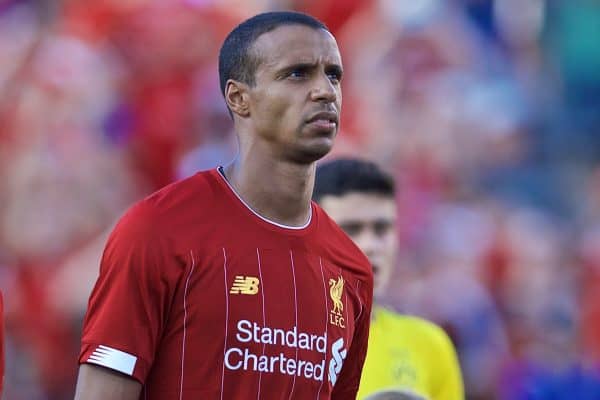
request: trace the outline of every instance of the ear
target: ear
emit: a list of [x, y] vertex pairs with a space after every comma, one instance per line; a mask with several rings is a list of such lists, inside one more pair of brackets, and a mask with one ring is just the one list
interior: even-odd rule
[[232, 113], [236, 114], [242, 117], [246, 117], [250, 115], [249, 106], [249, 101], [248, 86], [241, 82], [230, 79], [226, 82], [225, 93], [225, 99], [228, 106]]

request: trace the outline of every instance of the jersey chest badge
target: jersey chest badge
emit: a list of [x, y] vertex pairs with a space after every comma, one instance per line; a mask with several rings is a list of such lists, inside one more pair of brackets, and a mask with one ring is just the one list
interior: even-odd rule
[[330, 323], [341, 328], [345, 328], [345, 322], [343, 316], [343, 306], [342, 298], [344, 286], [344, 280], [342, 276], [339, 276], [337, 280], [335, 279], [329, 279], [330, 292], [330, 296], [333, 303], [333, 307], [330, 312], [329, 319]]

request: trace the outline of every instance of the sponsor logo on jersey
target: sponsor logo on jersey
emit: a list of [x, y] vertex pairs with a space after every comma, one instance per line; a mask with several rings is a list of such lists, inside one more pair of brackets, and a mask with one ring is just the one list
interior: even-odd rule
[[[344, 348], [344, 338], [339, 338], [330, 346], [331, 358], [327, 357], [328, 349], [328, 338], [326, 333], [318, 334], [301, 331], [295, 326], [288, 329], [265, 326], [253, 321], [242, 319], [237, 322], [235, 334], [236, 344], [227, 348], [224, 355], [224, 364], [227, 369], [234, 371], [247, 371], [273, 373], [291, 376], [295, 376], [322, 382], [326, 376], [333, 386], [336, 382], [347, 354], [347, 349]], [[294, 349], [295, 357], [290, 357], [290, 352], [285, 349]], [[256, 345], [264, 346], [261, 352], [256, 352]]]
[[347, 350], [343, 348], [344, 346], [344, 342], [343, 338], [339, 338], [338, 340], [333, 343], [331, 349], [332, 357], [329, 363], [328, 378], [332, 385], [335, 385], [339, 374], [342, 368], [342, 366], [347, 354]]
[[345, 328], [345, 322], [343, 316], [343, 306], [342, 298], [344, 286], [344, 280], [342, 276], [339, 276], [337, 280], [335, 279], [329, 279], [330, 292], [330, 296], [333, 303], [333, 307], [330, 312], [329, 318], [329, 322], [333, 325], [338, 327]]
[[259, 279], [255, 277], [249, 276], [245, 276], [237, 275], [235, 279], [230, 290], [230, 294], [241, 294], [254, 295], [258, 293], [259, 289]]
[[[239, 344], [228, 348], [224, 355], [224, 364], [227, 369], [271, 373], [277, 373], [285, 375], [302, 377], [319, 381], [323, 381], [326, 371], [325, 355], [327, 350], [327, 336], [301, 331], [294, 326], [290, 329], [276, 328], [261, 325], [255, 322], [247, 320], [238, 320], [235, 337]], [[297, 350], [303, 350], [303, 353], [310, 352], [323, 355], [316, 357], [319, 361], [315, 361], [315, 357], [301, 357], [296, 350], [296, 357], [289, 357], [289, 352], [285, 351], [286, 347]], [[253, 344], [257, 344], [267, 346], [275, 351], [269, 351], [269, 354], [254, 353], [252, 349]]]

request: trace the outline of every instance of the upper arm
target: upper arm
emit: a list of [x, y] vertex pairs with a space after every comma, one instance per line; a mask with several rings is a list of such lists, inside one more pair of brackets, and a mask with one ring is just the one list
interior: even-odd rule
[[81, 364], [79, 371], [75, 396], [75, 400], [103, 400], [107, 399], [116, 400], [138, 400], [141, 390], [141, 384], [137, 381], [130, 377], [106, 368], [89, 364]]

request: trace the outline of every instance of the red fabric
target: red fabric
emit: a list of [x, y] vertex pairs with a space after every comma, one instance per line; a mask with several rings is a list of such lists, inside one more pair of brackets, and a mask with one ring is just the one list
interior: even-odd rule
[[[93, 291], [84, 324], [80, 362], [91, 362], [117, 369], [98, 347], [102, 345], [136, 357], [131, 376], [146, 384], [141, 399], [181, 398], [185, 399], [216, 398], [239, 399], [258, 398], [289, 398], [347, 399], [355, 397], [366, 351], [372, 291], [372, 276], [368, 261], [350, 240], [314, 203], [311, 223], [302, 229], [292, 229], [273, 224], [258, 217], [237, 198], [218, 171], [212, 170], [168, 186], [134, 206], [119, 223], [109, 239], [102, 261], [99, 279]], [[343, 281], [342, 294], [336, 311], [330, 283]], [[235, 293], [236, 278], [249, 293]], [[288, 341], [282, 344], [273, 331], [277, 328]], [[347, 352], [341, 371], [335, 368]]]

